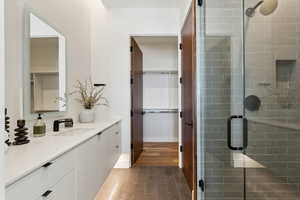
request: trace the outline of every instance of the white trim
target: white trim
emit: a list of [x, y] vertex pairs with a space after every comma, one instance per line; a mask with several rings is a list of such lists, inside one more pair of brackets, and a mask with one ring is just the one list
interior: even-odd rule
[[171, 33], [152, 33], [154, 34], [148, 33], [150, 34], [129, 34], [129, 38], [134, 37], [177, 37], [178, 35], [179, 34]]
[[[178, 118], [178, 133], [179, 149], [182, 144], [182, 119], [180, 116], [180, 112], [182, 111], [182, 107], [181, 103], [182, 99], [182, 86], [179, 80], [182, 76], [182, 61], [181, 50], [178, 48], [178, 113], [179, 111]], [[179, 150], [179, 155], [178, 162], [179, 168], [183, 168], [183, 152], [180, 152]], [[181, 34], [181, 30], [178, 36], [178, 47], [182, 41]]]
[[182, 29], [188, 16], [190, 8], [191, 8], [193, 1], [191, 0], [188, 5], [188, 6], [185, 7], [184, 10], [183, 16], [180, 17], [182, 17], [181, 20], [183, 21], [180, 21], [180, 31], [179, 29], [180, 33]]
[[130, 153], [124, 153], [122, 154], [121, 154], [117, 162], [114, 167], [115, 168], [130, 168], [131, 164], [130, 163], [130, 155], [131, 157]]
[[5, 186], [4, 181], [4, 152], [4, 137], [3, 139], [4, 133], [3, 135], [4, 127], [4, 116], [5, 88], [5, 24], [4, 20], [5, 16], [4, 9], [4, 0], [0, 0], [0, 199], [5, 199], [4, 190]]

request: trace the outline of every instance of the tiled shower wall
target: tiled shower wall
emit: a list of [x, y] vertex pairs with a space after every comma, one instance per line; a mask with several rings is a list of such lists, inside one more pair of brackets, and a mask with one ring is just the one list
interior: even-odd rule
[[300, 131], [298, 130], [271, 125], [259, 122], [251, 122], [250, 120], [248, 137], [250, 142], [247, 151], [248, 156], [263, 166], [262, 168], [246, 168], [247, 191], [246, 195], [248, 200], [300, 200]]
[[[245, 17], [245, 26], [246, 52], [245, 56], [246, 62], [246, 95], [256, 95], [261, 99], [262, 105], [259, 111], [247, 113], [248, 117], [263, 118], [282, 121], [295, 122], [300, 122], [300, 33], [300, 0], [278, 0], [279, 5], [273, 14], [266, 16], [260, 15], [259, 8], [253, 18]], [[245, 0], [245, 8], [250, 7], [256, 4], [258, 0]]]
[[241, 107], [242, 99], [242, 81], [241, 77], [242, 51], [242, 1], [238, 0], [211, 0], [206, 1], [205, 18], [205, 50], [203, 58], [205, 59], [204, 68], [200, 72], [204, 74], [200, 82], [201, 93], [206, 97], [202, 100], [203, 114], [203, 125], [202, 138], [204, 141], [204, 162], [202, 166], [204, 166], [205, 192], [204, 196], [206, 200], [243, 200], [243, 168], [233, 168], [232, 163], [232, 156], [231, 152], [227, 146], [226, 130], [228, 117], [233, 114], [240, 114], [242, 111]]
[[[236, 200], [243, 199], [243, 182], [245, 176], [246, 184], [246, 199], [257, 200], [293, 200], [300, 199], [299, 193], [300, 189], [300, 155], [300, 134], [298, 130], [262, 123], [255, 122], [250, 120], [249, 125], [249, 146], [247, 150], [247, 156], [261, 165], [263, 167], [233, 168], [232, 163], [232, 154], [227, 147], [226, 130], [226, 120], [230, 115], [242, 113], [243, 93], [242, 70], [243, 63], [242, 26], [242, 19], [243, 13], [241, 0], [210, 0], [206, 2], [205, 36], [206, 34], [205, 65], [201, 72], [205, 74], [205, 78], [201, 79], [203, 94], [205, 94], [203, 124], [205, 128], [202, 132], [204, 143], [204, 152], [205, 180], [206, 184], [205, 199], [212, 200]], [[246, 95], [256, 95], [261, 99], [262, 105], [259, 111], [253, 112], [247, 111], [247, 118], [274, 120], [286, 121], [295, 123], [300, 122], [300, 68], [299, 64], [300, 54], [300, 0], [279, 0], [279, 5], [276, 12], [269, 16], [263, 16], [257, 11], [253, 18], [245, 18], [245, 27]], [[259, 0], [245, 0], [245, 8], [254, 6]]]
[[[250, 119], [248, 135], [249, 145], [247, 151], [248, 156], [263, 166], [262, 168], [246, 168], [247, 192], [247, 200], [277, 200], [281, 199], [288, 200], [293, 200], [300, 199], [300, 147], [300, 133], [299, 129], [291, 128], [300, 122], [300, 26], [300, 1], [296, 0], [278, 0], [279, 5], [275, 12], [268, 16], [262, 16], [258, 10], [253, 18], [245, 18], [245, 40], [246, 95], [257, 95], [261, 100], [262, 105], [258, 111], [252, 112], [247, 110], [246, 115]], [[254, 5], [258, 2], [254, 0], [247, 0], [245, 3], [246, 8]]]
[[205, 179], [206, 185], [205, 200], [243, 200], [243, 169], [237, 169], [232, 167], [231, 158], [231, 153], [227, 146], [226, 131], [227, 124], [227, 119], [231, 112], [230, 108], [231, 94], [231, 38], [227, 36], [207, 36], [205, 44], [205, 63], [206, 67], [204, 72], [206, 80], [205, 81], [206, 86], [205, 88], [205, 110], [204, 115], [205, 133], [204, 137], [205, 143], [205, 160], [204, 164], [205, 170]]

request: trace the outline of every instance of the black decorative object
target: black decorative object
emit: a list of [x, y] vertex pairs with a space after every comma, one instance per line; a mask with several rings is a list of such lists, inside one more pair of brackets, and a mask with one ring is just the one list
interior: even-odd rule
[[261, 100], [259, 99], [260, 98], [254, 95], [249, 95], [251, 96], [246, 97], [245, 102], [245, 108], [250, 111], [258, 111], [261, 105]]
[[[10, 125], [9, 127], [10, 121], [9, 122], [10, 118], [10, 117], [7, 116], [7, 108], [5, 108], [5, 130], [7, 135], [9, 135], [10, 130], [9, 132]], [[8, 138], [5, 142], [9, 147], [11, 144], [11, 143]]]
[[15, 142], [12, 144], [17, 145], [21, 145], [26, 144], [30, 142], [28, 139], [27, 134], [28, 136], [28, 128], [25, 127], [25, 120], [18, 120], [17, 123], [18, 128], [16, 129], [15, 130], [16, 134], [15, 132], [16, 139], [15, 137]]

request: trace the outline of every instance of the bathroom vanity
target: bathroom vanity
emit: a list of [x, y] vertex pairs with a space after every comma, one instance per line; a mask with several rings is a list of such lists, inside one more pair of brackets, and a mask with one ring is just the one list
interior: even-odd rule
[[62, 130], [58, 133], [48, 132], [46, 137], [32, 139], [30, 144], [22, 146], [15, 146], [11, 147], [6, 155], [6, 200], [40, 200], [44, 199], [59, 200], [93, 200], [102, 185], [117, 161], [120, 155], [120, 119], [113, 119], [108, 121], [92, 124], [82, 124], [76, 125], [72, 128]]

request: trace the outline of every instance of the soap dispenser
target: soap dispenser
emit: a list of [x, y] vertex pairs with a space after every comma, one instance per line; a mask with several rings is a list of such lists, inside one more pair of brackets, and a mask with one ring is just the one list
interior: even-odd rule
[[42, 118], [41, 114], [38, 114], [38, 117], [34, 125], [33, 130], [33, 136], [36, 137], [40, 137], [45, 136], [46, 132], [46, 125]]

